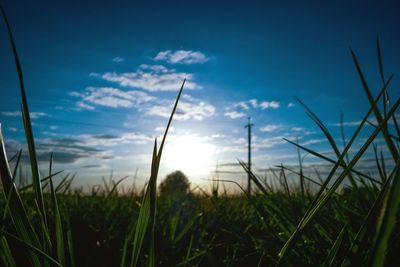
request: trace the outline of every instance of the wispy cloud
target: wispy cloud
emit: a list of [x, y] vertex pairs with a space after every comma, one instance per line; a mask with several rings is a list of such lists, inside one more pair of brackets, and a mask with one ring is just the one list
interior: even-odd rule
[[[203, 101], [196, 99], [192, 97], [188, 97], [186, 96], [179, 104], [176, 111], [175, 118], [178, 120], [187, 120], [191, 119], [200, 120], [213, 116], [215, 113], [215, 107], [212, 105]], [[159, 104], [149, 108], [146, 114], [163, 117], [169, 118], [170, 114], [172, 108], [173, 102], [171, 102], [166, 105], [164, 104]]]
[[135, 90], [124, 91], [116, 88], [108, 87], [87, 87], [84, 93], [74, 92], [69, 93], [72, 96], [79, 97], [80, 99], [77, 103], [78, 109], [93, 110], [95, 106], [102, 106], [114, 108], [127, 108], [137, 106], [143, 103], [148, 102], [156, 98], [151, 96], [144, 92]]
[[260, 131], [265, 132], [273, 132], [278, 130], [282, 128], [282, 125], [274, 124], [270, 124], [266, 125], [260, 128]]
[[262, 101], [259, 105], [262, 110], [270, 108], [271, 109], [278, 109], [280, 107], [280, 103], [276, 101]]
[[178, 50], [176, 51], [166, 50], [158, 53], [153, 59], [156, 61], [165, 61], [171, 64], [195, 64], [204, 63], [210, 60], [210, 58], [206, 56], [206, 55], [199, 51], [185, 50]]
[[125, 59], [121, 57], [115, 57], [111, 60], [116, 63], [120, 63], [125, 61]]
[[362, 121], [360, 120], [356, 121], [351, 121], [340, 123], [332, 123], [329, 125], [333, 126], [337, 126], [338, 127], [343, 125], [344, 126], [358, 126], [360, 125]]
[[143, 64], [134, 72], [117, 73], [115, 72], [108, 72], [101, 75], [92, 73], [91, 76], [99, 77], [107, 81], [116, 83], [124, 87], [138, 88], [152, 92], [163, 91], [178, 91], [184, 79], [186, 78], [185, 89], [199, 89], [202, 87], [195, 82], [193, 74], [182, 72], [178, 72], [174, 69], [169, 69], [161, 65], [151, 65]]
[[234, 119], [241, 118], [245, 116], [245, 113], [241, 112], [233, 111], [227, 111], [229, 112], [225, 112], [224, 115], [232, 119]]
[[[30, 118], [33, 119], [37, 119], [43, 117], [47, 117], [50, 115], [44, 112], [30, 112]], [[13, 111], [11, 112], [2, 112], [0, 113], [4, 116], [11, 117], [21, 117], [22, 115], [23, 114], [19, 111]]]
[[246, 112], [247, 112], [252, 109], [259, 109], [263, 110], [268, 109], [276, 109], [280, 108], [280, 104], [279, 102], [274, 100], [270, 101], [261, 100], [261, 101], [257, 99], [251, 99], [249, 100], [236, 102], [226, 108], [226, 112], [224, 114], [225, 116], [230, 118], [233, 119], [241, 118], [245, 116]]

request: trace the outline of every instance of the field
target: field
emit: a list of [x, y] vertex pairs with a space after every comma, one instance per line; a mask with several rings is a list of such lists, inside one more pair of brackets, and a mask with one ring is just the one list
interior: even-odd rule
[[[71, 187], [71, 178], [67, 176], [55, 185], [52, 179], [63, 175], [52, 171], [53, 160], [50, 156], [48, 177], [40, 177], [36, 154], [31, 121], [20, 62], [11, 29], [2, 9], [2, 14], [7, 24], [20, 84], [22, 112], [32, 175], [31, 184], [23, 186], [15, 184], [21, 159], [21, 151], [8, 160], [3, 137], [0, 132], [0, 170], [2, 187], [0, 233], [0, 266], [284, 266], [398, 266], [400, 261], [396, 253], [400, 249], [399, 220], [400, 189], [399, 128], [396, 115], [400, 99], [390, 99], [388, 93], [392, 76], [386, 76], [382, 62], [379, 39], [377, 43], [378, 74], [383, 84], [376, 92], [369, 87], [356, 55], [351, 51], [352, 58], [370, 107], [354, 133], [348, 138], [343, 137], [343, 144], [338, 144], [320, 119], [304, 103], [299, 102], [324, 135], [332, 149], [332, 158], [288, 140], [300, 150], [331, 164], [331, 168], [327, 176], [317, 173], [312, 177], [308, 177], [302, 172], [301, 160], [295, 172], [297, 183], [289, 182], [287, 176], [294, 171], [281, 166], [275, 177], [276, 184], [253, 173], [244, 162], [239, 162], [252, 180], [254, 190], [249, 194], [237, 184], [238, 194], [225, 194], [221, 185], [230, 181], [212, 180], [210, 191], [192, 191], [185, 187], [181, 190], [157, 190], [158, 172], [164, 146], [180, 97], [185, 85], [183, 81], [162, 140], [155, 140], [151, 168], [151, 174], [145, 188], [134, 190], [130, 188], [121, 189], [119, 181], [105, 181], [101, 188], [93, 188], [91, 192], [82, 192]], [[355, 167], [363, 159], [367, 151], [374, 153], [375, 165], [373, 170], [364, 171]], [[368, 135], [361, 135], [366, 126], [373, 128]], [[378, 138], [383, 145], [375, 145]]]

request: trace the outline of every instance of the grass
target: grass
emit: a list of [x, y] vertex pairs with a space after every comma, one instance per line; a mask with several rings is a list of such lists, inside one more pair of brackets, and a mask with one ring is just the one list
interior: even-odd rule
[[[159, 147], [154, 143], [150, 178], [143, 191], [131, 190], [122, 194], [117, 187], [123, 180], [104, 182], [103, 188], [93, 188], [89, 194], [71, 189], [72, 176], [64, 175], [57, 186], [52, 179], [62, 173], [52, 173], [53, 160], [50, 154], [48, 177], [40, 176], [22, 69], [10, 25], [1, 5], [0, 10], [7, 29], [18, 76], [21, 96], [21, 108], [32, 173], [31, 184], [23, 187], [17, 187], [15, 183], [21, 158], [21, 151], [8, 161], [3, 137], [0, 130], [0, 171], [3, 197], [0, 201], [1, 212], [0, 231], [0, 261], [2, 266], [235, 266], [389, 266], [400, 264], [397, 254], [400, 244], [399, 230], [400, 178], [399, 140], [400, 134], [396, 116], [400, 99], [390, 99], [388, 90], [393, 76], [385, 76], [380, 43], [377, 39], [378, 72], [382, 85], [375, 97], [364, 75], [356, 54], [350, 51], [363, 90], [370, 106], [358, 127], [347, 141], [342, 130], [343, 150], [318, 116], [302, 101], [298, 100], [310, 118], [322, 132], [331, 147], [333, 158], [289, 140], [298, 150], [299, 168], [295, 170], [287, 166], [277, 166], [279, 174], [273, 173], [276, 185], [252, 172], [244, 162], [239, 162], [252, 181], [255, 187], [251, 194], [238, 185], [243, 194], [219, 194], [219, 185], [229, 182], [212, 178], [212, 195], [205, 192], [172, 198], [159, 198], [157, 191], [158, 172], [164, 146], [185, 82], [181, 86]], [[332, 165], [328, 175], [324, 176], [317, 172], [312, 178], [304, 173], [301, 152], [309, 154]], [[375, 154], [376, 172], [368, 173], [355, 167], [371, 149]], [[378, 137], [383, 137], [385, 147], [378, 147], [375, 143]], [[296, 176], [298, 183], [291, 183], [288, 178], [289, 173]], [[366, 137], [361, 135], [368, 125], [372, 129]], [[344, 183], [349, 190], [341, 194]], [[10, 167], [10, 161], [14, 162], [14, 171]]]

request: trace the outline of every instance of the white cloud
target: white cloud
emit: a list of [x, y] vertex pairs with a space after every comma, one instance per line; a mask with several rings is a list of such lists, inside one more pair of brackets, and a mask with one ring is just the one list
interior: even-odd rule
[[96, 109], [92, 106], [85, 103], [81, 101], [78, 101], [76, 104], [76, 105], [79, 111], [80, 110], [93, 110]]
[[237, 113], [243, 113], [241, 111], [247, 111], [251, 108], [255, 109], [259, 108], [263, 110], [268, 109], [277, 109], [281, 106], [279, 102], [274, 100], [270, 101], [260, 101], [256, 99], [252, 99], [245, 101], [241, 101], [233, 104], [232, 107], [228, 107], [227, 109], [228, 111], [232, 109], [236, 109], [242, 110], [239, 112], [238, 110]]
[[17, 132], [18, 130], [18, 128], [14, 127], [8, 127], [8, 130], [12, 132]]
[[272, 109], [276, 109], [280, 107], [280, 103], [276, 101], [262, 101], [259, 106], [262, 110], [270, 108]]
[[138, 66], [140, 67], [138, 68], [145, 70], [149, 70], [153, 71], [157, 73], [162, 73], [175, 72], [175, 69], [169, 69], [166, 67], [162, 65], [153, 65], [142, 64]]
[[[234, 108], [237, 108], [238, 107], [244, 110], [249, 110], [249, 106], [248, 105], [245, 101], [240, 101], [242, 102], [239, 102], [235, 104], [234, 103]], [[248, 102], [250, 102], [249, 100]]]
[[297, 131], [297, 132], [301, 131], [305, 131], [305, 128], [301, 127], [292, 127], [291, 130], [293, 131]]
[[291, 103], [288, 103], [287, 107], [290, 108], [294, 107], [294, 103], [290, 102]]
[[[30, 112], [30, 118], [33, 119], [37, 119], [43, 117], [45, 117], [50, 116], [46, 113], [42, 112]], [[11, 112], [1, 112], [2, 115], [9, 117], [21, 117], [22, 115], [23, 114], [19, 111], [15, 111]]]
[[265, 132], [273, 132], [282, 128], [282, 125], [269, 124], [267, 125], [263, 126], [265, 127], [260, 128], [260, 131]]
[[241, 112], [233, 111], [228, 112], [224, 113], [224, 115], [232, 119], [234, 119], [241, 118], [245, 116], [245, 113]]
[[253, 107], [253, 108], [257, 108], [258, 106], [258, 100], [256, 99], [252, 99], [248, 101]]
[[343, 125], [344, 126], [358, 126], [360, 125], [362, 121], [360, 120], [356, 121], [352, 121], [340, 123], [335, 123], [329, 125], [340, 127], [339, 126]]
[[200, 51], [184, 50], [170, 51], [172, 50], [165, 50], [167, 51], [162, 51], [157, 54], [153, 59], [156, 61], [165, 61], [171, 64], [189, 64], [204, 63], [210, 60], [210, 59], [201, 52]]
[[303, 143], [303, 146], [314, 144], [325, 142], [327, 141], [326, 139], [322, 138], [320, 139], [312, 139], [308, 140]]
[[[176, 112], [174, 116], [177, 120], [187, 120], [191, 119], [200, 120], [213, 116], [215, 113], [215, 107], [210, 104], [195, 98], [189, 95], [184, 95], [178, 105]], [[164, 117], [168, 118], [170, 116], [171, 112], [174, 102], [172, 101], [166, 104], [163, 102], [149, 108], [146, 113], [148, 115], [152, 115], [157, 116]]]
[[181, 72], [177, 72], [173, 69], [168, 69], [161, 65], [150, 65], [142, 64], [136, 72], [117, 73], [113, 72], [108, 72], [101, 75], [101, 78], [107, 81], [114, 82], [124, 87], [140, 88], [151, 92], [162, 91], [177, 91], [179, 90], [184, 79], [186, 78], [185, 89], [199, 89], [202, 87], [193, 81], [194, 76], [192, 74]]
[[120, 63], [124, 61], [125, 61], [125, 59], [121, 57], [114, 57], [112, 60], [113, 62]]
[[144, 92], [135, 90], [125, 91], [116, 88], [108, 87], [87, 87], [84, 93], [72, 92], [69, 94], [72, 96], [78, 97], [81, 99], [77, 103], [77, 107], [80, 109], [92, 110], [94, 109], [93, 105], [103, 106], [115, 108], [127, 108], [140, 105], [140, 104], [148, 102], [156, 98], [153, 97]]

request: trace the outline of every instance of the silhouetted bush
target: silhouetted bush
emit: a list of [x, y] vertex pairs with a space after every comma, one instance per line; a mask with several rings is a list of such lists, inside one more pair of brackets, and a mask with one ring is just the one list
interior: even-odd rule
[[173, 172], [166, 176], [166, 177], [161, 183], [159, 186], [160, 195], [163, 196], [178, 196], [187, 195], [190, 191], [190, 184], [188, 179], [186, 175], [180, 171], [179, 170], [174, 172]]

